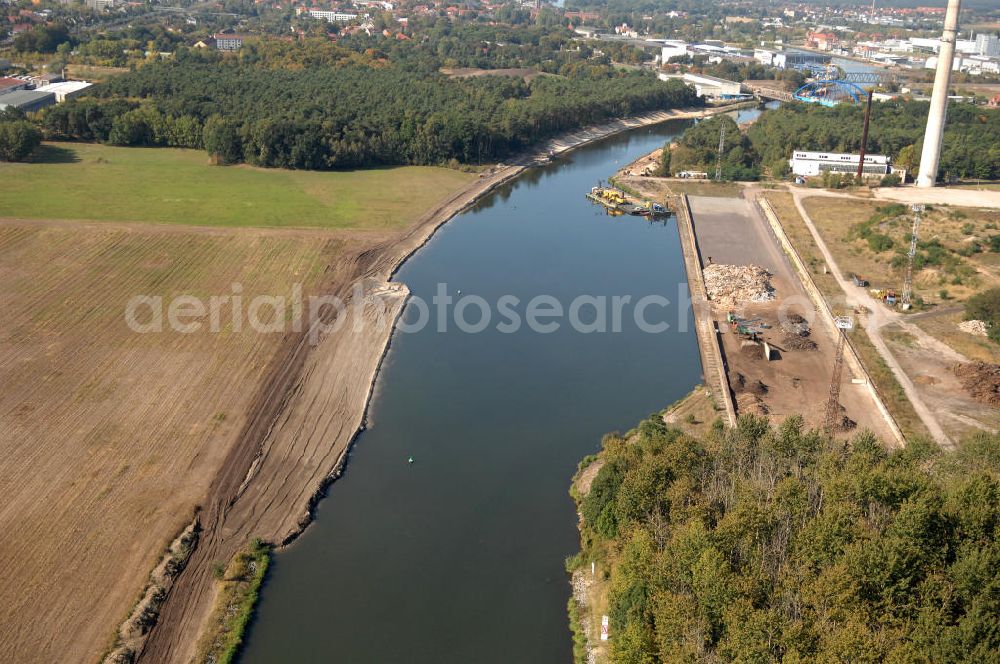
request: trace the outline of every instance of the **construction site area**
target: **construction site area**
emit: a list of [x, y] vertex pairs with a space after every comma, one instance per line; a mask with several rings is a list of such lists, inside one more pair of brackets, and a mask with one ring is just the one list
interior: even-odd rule
[[763, 213], [751, 199], [724, 197], [690, 197], [691, 220], [697, 241], [697, 258], [702, 264], [706, 293], [711, 305], [706, 312], [717, 332], [727, 380], [737, 413], [768, 415], [779, 419], [801, 413], [809, 426], [830, 428], [834, 433], [851, 434], [856, 429], [869, 429], [890, 443], [898, 439], [893, 424], [884, 417], [858, 363], [843, 359], [845, 350], [828, 314], [815, 305], [787, 256], [782, 251]]
[[[995, 433], [1000, 427], [1000, 350], [987, 337], [983, 321], [964, 321], [962, 301], [983, 289], [1000, 284], [996, 253], [969, 249], [987, 244], [1000, 219], [1000, 209], [980, 193], [970, 201], [990, 207], [903, 205], [873, 197], [791, 187], [787, 191], [705, 181], [689, 196], [683, 182], [654, 176], [642, 167], [657, 157], [650, 155], [620, 170], [614, 182], [650, 200], [675, 201], [687, 265], [696, 319], [705, 325], [699, 331], [706, 385], [731, 403], [732, 414], [753, 413], [777, 418], [802, 413], [808, 425], [844, 435], [868, 428], [889, 444], [902, 444], [914, 435], [929, 439], [948, 449], [973, 432]], [[876, 251], [864, 236], [868, 227], [889, 237], [896, 250]], [[936, 190], [943, 195], [959, 196], [962, 192]]]

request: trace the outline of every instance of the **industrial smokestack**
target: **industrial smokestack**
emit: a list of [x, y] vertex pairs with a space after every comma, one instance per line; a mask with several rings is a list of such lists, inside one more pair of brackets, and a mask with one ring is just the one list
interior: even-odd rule
[[960, 0], [949, 0], [945, 20], [943, 33], [939, 50], [936, 74], [917, 181], [917, 186], [927, 188], [935, 186], [938, 173], [947, 106], [957, 35], [960, 6]]

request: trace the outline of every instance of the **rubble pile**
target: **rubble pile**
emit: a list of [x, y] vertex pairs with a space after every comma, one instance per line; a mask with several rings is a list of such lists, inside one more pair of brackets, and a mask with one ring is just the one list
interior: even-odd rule
[[835, 424], [835, 429], [841, 431], [849, 431], [855, 429], [857, 426], [857, 422], [851, 419], [845, 415], [843, 415], [840, 420], [840, 421]]
[[804, 337], [810, 335], [810, 326], [807, 320], [800, 315], [794, 313], [790, 313], [782, 320], [781, 325], [782, 329], [789, 335], [795, 335]]
[[985, 322], [981, 320], [970, 320], [968, 321], [964, 321], [958, 324], [959, 329], [964, 332], [977, 336], [986, 337], [987, 335], [987, 326]]
[[774, 290], [770, 282], [770, 273], [761, 267], [753, 265], [742, 266], [718, 264], [713, 264], [706, 267], [703, 271], [706, 289], [710, 300], [724, 306], [731, 307], [752, 302], [765, 302], [775, 299]]
[[1000, 405], [1000, 365], [978, 362], [954, 366], [954, 372], [965, 390], [976, 400], [982, 403], [995, 406]]
[[781, 341], [783, 347], [789, 350], [799, 350], [812, 351], [817, 349], [817, 344], [812, 340], [797, 334], [786, 334]]
[[762, 344], [756, 341], [745, 340], [741, 342], [740, 351], [750, 359], [764, 359], [764, 349]]
[[838, 403], [837, 406], [837, 414], [832, 426], [834, 431], [839, 431], [843, 432], [852, 430], [856, 428], [857, 422], [853, 420], [846, 415], [846, 409], [842, 404]]
[[760, 396], [767, 394], [769, 387], [760, 380], [750, 381], [742, 373], [736, 372], [735, 383], [733, 390], [739, 393], [748, 392]]

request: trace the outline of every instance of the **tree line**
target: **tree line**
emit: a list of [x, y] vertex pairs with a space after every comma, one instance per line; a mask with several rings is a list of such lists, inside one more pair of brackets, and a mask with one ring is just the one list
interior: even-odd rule
[[[788, 161], [795, 150], [858, 154], [860, 150], [864, 109], [858, 105], [841, 104], [832, 108], [814, 104], [792, 103], [765, 112], [743, 135], [730, 117], [717, 117], [700, 123], [689, 129], [671, 150], [664, 150], [664, 164], [668, 172], [675, 173], [686, 170], [714, 171], [717, 162], [720, 130], [725, 124], [727, 133], [725, 153], [723, 157], [724, 179], [751, 180], [765, 173], [780, 178], [789, 172]], [[949, 106], [939, 174], [947, 179], [956, 178], [1000, 179], [1000, 111], [962, 103]], [[892, 101], [873, 105], [867, 154], [882, 154], [890, 157], [895, 165], [913, 173], [918, 167], [929, 106], [929, 102], [909, 101]]]
[[734, 429], [717, 423], [701, 441], [666, 425], [655, 415], [626, 436], [609, 435], [596, 462], [602, 464], [585, 496], [576, 496], [580, 510], [582, 551], [569, 565], [589, 569], [593, 560], [607, 582], [607, 613], [610, 617], [610, 661], [624, 663], [716, 661], [765, 662], [983, 662], [1000, 660], [1000, 540], [1000, 438], [981, 433], [952, 453], [943, 453], [932, 443], [913, 440], [905, 450], [887, 451], [873, 435], [862, 432], [847, 444], [806, 429], [797, 415], [774, 427], [766, 419], [743, 415]]
[[[387, 164], [438, 164], [454, 160], [472, 164], [501, 159], [556, 134], [616, 117], [662, 109], [695, 106], [700, 103], [690, 88], [677, 82], [664, 83], [649, 73], [620, 71], [608, 66], [586, 66], [566, 76], [540, 76], [528, 82], [511, 76], [450, 78], [432, 69], [396, 65], [384, 59], [324, 44], [291, 56], [287, 47], [277, 46], [227, 58], [191, 51], [172, 60], [150, 63], [95, 88], [93, 95], [45, 109], [40, 122], [49, 138], [99, 141], [119, 145], [207, 148], [219, 162], [245, 162], [259, 166], [316, 169], [331, 169]], [[282, 58], [301, 58], [310, 53], [320, 55], [289, 67]]]

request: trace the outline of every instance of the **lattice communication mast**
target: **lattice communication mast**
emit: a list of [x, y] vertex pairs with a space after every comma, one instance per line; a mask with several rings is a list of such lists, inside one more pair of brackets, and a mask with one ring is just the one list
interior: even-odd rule
[[726, 125], [722, 122], [720, 133], [720, 137], [715, 178], [716, 181], [721, 181], [722, 177], [723, 157], [725, 147]]
[[908, 259], [907, 268], [901, 300], [901, 308], [908, 311], [911, 307], [912, 292], [913, 270], [915, 257], [917, 248], [919, 227], [922, 219], [922, 214], [925, 209], [923, 205], [913, 205], [912, 208], [914, 215]]

